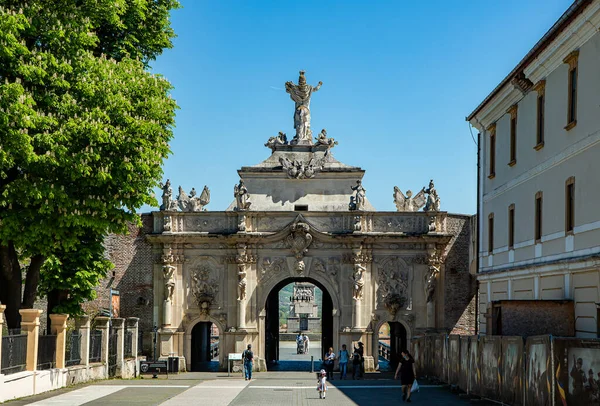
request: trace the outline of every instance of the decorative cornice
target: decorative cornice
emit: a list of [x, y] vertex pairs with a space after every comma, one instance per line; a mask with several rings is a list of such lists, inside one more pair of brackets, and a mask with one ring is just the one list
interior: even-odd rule
[[496, 133], [496, 122], [495, 122], [491, 124], [487, 127], [487, 130], [490, 134], [490, 136], [494, 136]]
[[510, 114], [511, 118], [512, 119], [516, 117], [517, 115], [518, 108], [518, 104], [514, 104], [509, 108], [507, 109], [506, 113], [509, 114]]
[[531, 80], [527, 78], [523, 72], [521, 72], [511, 80], [512, 85], [516, 88], [524, 95], [532, 88], [533, 84]]

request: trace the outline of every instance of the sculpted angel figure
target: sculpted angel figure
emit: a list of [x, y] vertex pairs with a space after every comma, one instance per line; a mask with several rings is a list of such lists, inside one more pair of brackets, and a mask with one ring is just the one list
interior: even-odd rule
[[234, 185], [234, 196], [236, 199], [236, 211], [244, 211], [249, 209], [251, 202], [248, 201], [250, 196], [247, 189], [244, 184], [244, 182], [241, 178], [238, 185]]
[[433, 180], [430, 180], [429, 187], [422, 190], [424, 193], [428, 194], [427, 201], [425, 205], [424, 211], [440, 211], [440, 199], [436, 190], [434, 184]]
[[327, 149], [324, 155], [325, 157], [329, 156], [331, 148], [332, 148], [339, 143], [333, 138], [327, 138], [327, 133], [325, 129], [322, 129], [322, 130], [316, 138], [317, 144], [318, 145], [323, 145], [327, 147]]
[[274, 152], [277, 146], [282, 145], [287, 145], [287, 137], [285, 133], [281, 132], [279, 132], [278, 136], [270, 137], [265, 146], [268, 147]]
[[298, 143], [308, 145], [312, 144], [312, 133], [310, 129], [310, 100], [312, 93], [318, 91], [322, 85], [320, 81], [316, 87], [306, 84], [305, 71], [300, 71], [297, 85], [290, 81], [285, 83], [286, 92], [290, 94], [290, 98], [295, 102], [294, 125], [294, 129], [296, 129], [296, 135], [291, 143], [296, 144]]
[[362, 299], [363, 295], [364, 279], [364, 273], [366, 270], [366, 268], [359, 264], [354, 264], [354, 271], [352, 276], [353, 282], [353, 298], [359, 300], [357, 299]]
[[195, 196], [197, 195], [195, 188], [192, 188], [189, 195], [190, 199], [189, 200], [189, 204], [188, 211], [195, 212], [201, 211], [210, 201], [210, 191], [208, 187], [204, 185], [204, 189], [199, 197]]
[[354, 210], [364, 210], [365, 200], [366, 194], [366, 190], [363, 188], [361, 180], [357, 180], [357, 185], [350, 188], [357, 193], [356, 194], [353, 201], [354, 205]]
[[400, 189], [396, 186], [394, 186], [394, 202], [397, 208], [397, 211], [401, 212], [403, 211], [412, 212], [417, 211], [423, 207], [426, 203], [425, 192], [426, 191], [422, 190], [413, 197], [412, 192], [413, 191], [407, 190], [405, 197]]

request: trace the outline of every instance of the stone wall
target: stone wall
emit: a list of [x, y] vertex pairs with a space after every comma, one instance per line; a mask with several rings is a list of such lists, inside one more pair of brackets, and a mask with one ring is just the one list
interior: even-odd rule
[[532, 301], [501, 301], [501, 335], [530, 336], [548, 334], [560, 337], [571, 337], [575, 336], [575, 330], [574, 303], [570, 301], [530, 300]]
[[102, 308], [109, 308], [110, 288], [120, 291], [120, 318], [139, 317], [139, 331], [144, 333], [144, 345], [146, 352], [151, 344], [151, 338], [148, 334], [152, 331], [153, 323], [153, 262], [152, 245], [147, 242], [145, 236], [153, 231], [153, 219], [151, 214], [141, 214], [142, 228], [130, 223], [127, 235], [119, 235], [111, 234], [106, 238], [104, 243], [107, 257], [115, 266], [112, 271], [99, 285], [96, 289], [97, 293], [97, 299], [84, 305], [85, 312], [93, 316]]
[[471, 275], [469, 254], [471, 243], [471, 233], [476, 231], [471, 229], [471, 216], [453, 215], [447, 215], [447, 233], [454, 235], [447, 248], [448, 253], [445, 264], [444, 295], [445, 299], [444, 308], [444, 329], [449, 332], [456, 331], [452, 334], [475, 334], [476, 317], [475, 310], [476, 278]]

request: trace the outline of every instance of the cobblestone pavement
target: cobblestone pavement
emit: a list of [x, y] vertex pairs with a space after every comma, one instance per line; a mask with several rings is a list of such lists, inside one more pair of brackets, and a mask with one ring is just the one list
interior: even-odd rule
[[[258, 405], [262, 406], [273, 405], [299, 406], [335, 404], [336, 406], [347, 405], [397, 405], [402, 403], [399, 382], [387, 378], [385, 374], [367, 374], [366, 380], [335, 380], [329, 383], [329, 388], [326, 399], [320, 399], [316, 390], [316, 374], [300, 372], [269, 372], [255, 374], [255, 379], [249, 382], [242, 379], [239, 373], [227, 378], [227, 373], [184, 373], [164, 379], [113, 380], [98, 382], [85, 386], [78, 386], [14, 401], [8, 402], [8, 406], [30, 405], [55, 406], [100, 405], [104, 406], [119, 405], [160, 405], [169, 406], [182, 405], [223, 406]], [[414, 394], [412, 403], [419, 405], [438, 405], [451, 406], [466, 405], [470, 403], [442, 387], [425, 385], [419, 393]]]

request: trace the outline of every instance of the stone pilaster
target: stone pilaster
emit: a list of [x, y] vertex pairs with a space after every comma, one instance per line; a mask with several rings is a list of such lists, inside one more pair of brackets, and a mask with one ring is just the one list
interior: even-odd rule
[[138, 340], [139, 332], [138, 328], [139, 324], [139, 318], [134, 317], [130, 317], [126, 319], [127, 329], [132, 332], [132, 357], [136, 358], [139, 351], [138, 346]]
[[65, 357], [66, 353], [66, 331], [68, 315], [66, 314], [50, 314], [51, 324], [51, 332], [57, 336], [56, 340], [55, 363], [57, 369], [62, 369], [66, 367]]
[[43, 310], [33, 309], [20, 309], [19, 312], [21, 316], [21, 328], [22, 334], [27, 334], [27, 345], [26, 368], [27, 371], [35, 371], [37, 368], [38, 346], [39, 334], [39, 327], [40, 323], [39, 318]]
[[108, 317], [100, 316], [95, 318], [96, 329], [102, 331], [102, 342], [101, 357], [101, 361], [105, 366], [105, 372], [107, 378], [108, 376], [108, 369], [109, 347], [109, 328], [110, 318]]
[[125, 318], [112, 318], [112, 324], [117, 336], [117, 358], [116, 362], [117, 368], [117, 375], [120, 375], [122, 373], [124, 364], [124, 348], [125, 328], [124, 330], [125, 324]]
[[89, 316], [79, 316], [75, 321], [75, 328], [79, 333], [81, 337], [80, 348], [80, 353], [81, 359], [80, 364], [82, 365], [89, 366], [90, 350], [90, 325]]

